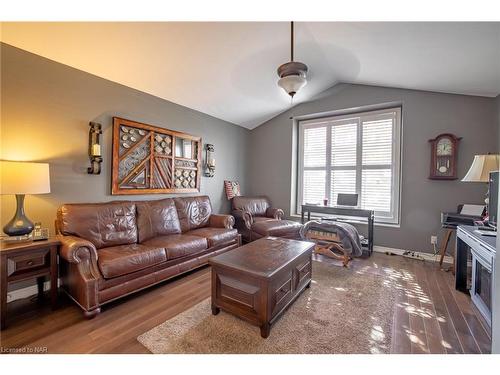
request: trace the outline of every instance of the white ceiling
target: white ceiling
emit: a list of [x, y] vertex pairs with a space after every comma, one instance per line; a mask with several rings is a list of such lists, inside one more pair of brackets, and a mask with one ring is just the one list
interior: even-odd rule
[[[159, 23], [2, 23], [1, 38], [4, 42], [45, 57], [251, 129], [291, 106], [290, 99], [277, 85], [276, 67], [289, 60], [289, 24], [281, 22], [269, 23], [183, 23], [163, 22]], [[500, 23], [356, 23], [334, 22], [325, 23], [297, 22], [296, 27], [296, 60], [306, 63], [310, 70], [308, 85], [295, 96], [294, 104], [308, 100], [339, 82], [347, 82], [454, 93], [494, 97], [500, 94]]]

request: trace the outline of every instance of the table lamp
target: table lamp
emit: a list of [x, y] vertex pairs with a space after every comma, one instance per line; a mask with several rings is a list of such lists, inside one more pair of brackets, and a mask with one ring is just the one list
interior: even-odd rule
[[50, 193], [50, 187], [49, 164], [45, 163], [5, 161], [0, 161], [1, 182], [0, 191], [1, 195], [15, 194], [17, 205], [16, 212], [13, 218], [4, 226], [3, 231], [10, 236], [21, 236], [29, 234], [33, 231], [34, 225], [25, 215], [24, 206], [24, 202], [25, 194], [41, 194]]
[[[466, 182], [480, 182], [489, 183], [489, 173], [493, 171], [498, 171], [500, 166], [499, 164], [500, 158], [500, 154], [489, 154], [485, 155], [478, 155], [474, 156], [473, 162], [469, 170], [465, 176], [461, 181]], [[487, 206], [489, 202], [489, 188], [485, 200]]]

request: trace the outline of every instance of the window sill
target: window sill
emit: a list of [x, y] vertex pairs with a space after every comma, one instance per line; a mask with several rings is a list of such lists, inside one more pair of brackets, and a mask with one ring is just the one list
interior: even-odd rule
[[[398, 223], [399, 224], [391, 223], [386, 223], [374, 221], [374, 226], [379, 227], [399, 228], [402, 226]], [[353, 224], [368, 225], [367, 221], [364, 221], [352, 219], [345, 219], [342, 221]], [[289, 217], [301, 219], [301, 215], [297, 214], [293, 214]], [[322, 216], [317, 216], [311, 215], [311, 219], [320, 219], [321, 217]]]

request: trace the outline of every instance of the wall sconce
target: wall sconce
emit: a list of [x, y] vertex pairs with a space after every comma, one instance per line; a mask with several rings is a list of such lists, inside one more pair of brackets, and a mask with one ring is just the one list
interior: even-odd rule
[[89, 132], [89, 147], [88, 152], [91, 165], [87, 170], [89, 174], [100, 174], [101, 170], [101, 164], [103, 160], [101, 152], [101, 147], [99, 141], [100, 133], [102, 135], [101, 124], [93, 122], [89, 122], [90, 127]]
[[206, 166], [205, 175], [207, 177], [214, 177], [215, 173], [215, 152], [213, 144], [206, 144], [205, 147], [206, 154], [205, 159], [205, 168]]

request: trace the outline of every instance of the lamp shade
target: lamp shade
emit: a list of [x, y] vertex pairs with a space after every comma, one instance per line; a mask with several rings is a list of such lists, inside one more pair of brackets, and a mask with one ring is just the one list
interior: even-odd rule
[[489, 174], [490, 172], [499, 170], [500, 155], [496, 154], [489, 154], [487, 155], [476, 155], [473, 160], [473, 162], [469, 170], [465, 176], [462, 180], [464, 182], [489, 182]]
[[1, 184], [0, 189], [0, 194], [39, 194], [50, 193], [50, 187], [49, 164], [45, 163], [24, 162], [4, 161], [0, 161]]
[[289, 75], [279, 79], [278, 84], [280, 87], [284, 89], [286, 93], [293, 97], [299, 90], [307, 84], [307, 82], [306, 78], [300, 75]]

